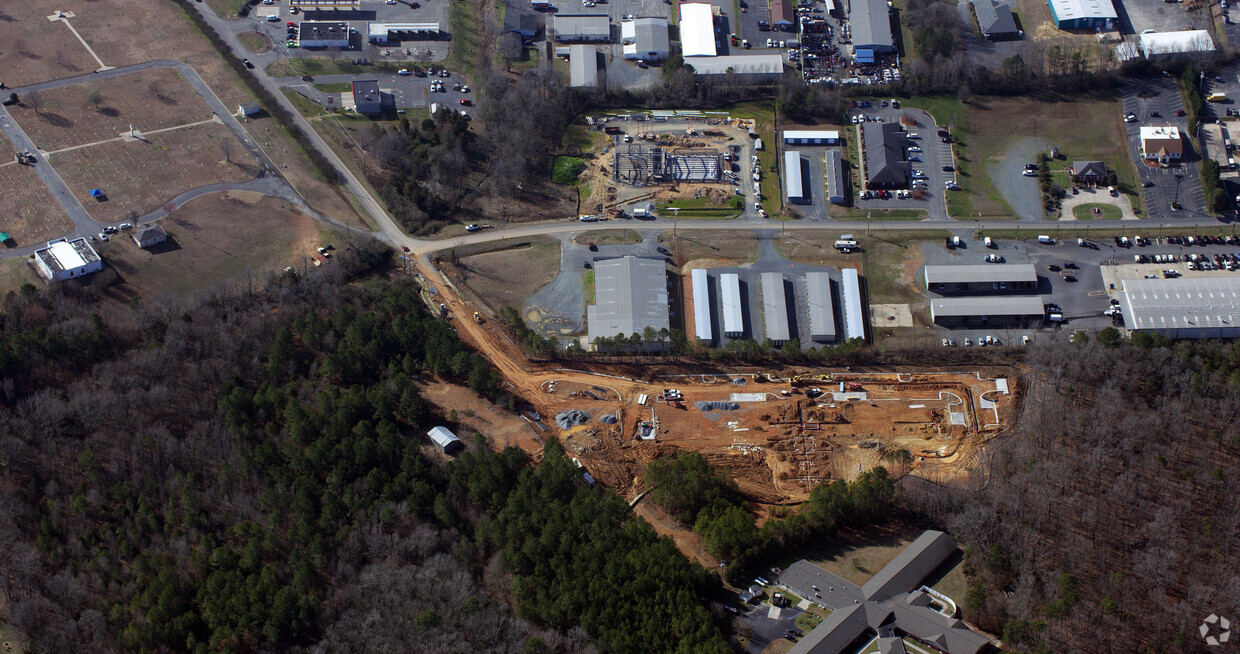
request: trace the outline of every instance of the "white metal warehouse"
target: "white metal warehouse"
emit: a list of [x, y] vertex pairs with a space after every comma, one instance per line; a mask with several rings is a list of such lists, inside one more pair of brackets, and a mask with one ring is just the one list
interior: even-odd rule
[[935, 324], [946, 327], [1004, 327], [1035, 326], [1044, 320], [1044, 304], [1038, 296], [988, 296], [986, 297], [954, 298], [934, 298], [930, 300], [931, 319]]
[[801, 152], [789, 150], [784, 152], [784, 175], [786, 196], [790, 203], [802, 203], [806, 201], [804, 190], [804, 183], [802, 175], [802, 167]]
[[886, 0], [850, 0], [848, 21], [852, 32], [852, 39], [855, 58], [858, 63], [873, 63], [878, 55], [895, 53], [895, 49], [888, 6]]
[[647, 61], [660, 61], [666, 59], [669, 53], [669, 34], [667, 17], [640, 17], [632, 20], [623, 21], [621, 25], [624, 59], [641, 59]]
[[697, 57], [713, 57], [717, 54], [713, 18], [713, 5], [708, 2], [681, 2], [679, 6], [680, 14], [679, 24], [682, 53], [684, 58]]
[[864, 314], [864, 304], [862, 300], [860, 282], [857, 268], [844, 268], [842, 272], [842, 291], [844, 310], [844, 324], [846, 341], [858, 338], [865, 340]]
[[791, 339], [789, 317], [783, 277], [780, 272], [766, 272], [761, 274], [760, 278], [763, 302], [763, 309], [765, 337], [777, 345], [781, 345]]
[[1240, 338], [1240, 279], [1233, 277], [1190, 278], [1122, 280], [1122, 291], [1119, 296], [1126, 329], [1155, 332], [1174, 339], [1193, 338]]
[[1215, 46], [1210, 34], [1204, 30], [1189, 30], [1185, 31], [1144, 33], [1139, 35], [1141, 52], [1147, 58], [1155, 58], [1161, 56], [1170, 56], [1182, 54], [1207, 53], [1215, 51]]
[[692, 269], [691, 276], [695, 332], [698, 341], [712, 341], [713, 333], [710, 307], [708, 273], [705, 268]]
[[463, 448], [463, 444], [455, 434], [444, 426], [437, 426], [430, 429], [427, 433], [433, 443], [443, 451], [450, 454], [455, 451]]
[[785, 145], [836, 145], [839, 141], [839, 131], [803, 130], [787, 130], [782, 133]]
[[842, 153], [838, 150], [829, 150], [824, 157], [824, 177], [826, 189], [826, 197], [828, 202], [836, 204], [844, 204], [846, 200], [846, 184], [843, 169]]
[[[664, 260], [627, 255], [623, 257], [599, 260], [594, 263], [596, 303], [587, 307], [588, 337], [592, 344], [597, 337], [611, 338], [643, 333], [647, 327], [660, 330], [670, 328], [666, 269]], [[647, 343], [647, 349], [660, 345]]]
[[730, 338], [739, 338], [745, 333], [738, 273], [725, 273], [720, 276], [720, 285], [723, 313], [723, 333]]
[[810, 338], [816, 342], [828, 342], [836, 340], [837, 334], [835, 323], [834, 306], [831, 290], [831, 282], [829, 274], [825, 272], [808, 272], [805, 276], [807, 293], [806, 298], [809, 318]]

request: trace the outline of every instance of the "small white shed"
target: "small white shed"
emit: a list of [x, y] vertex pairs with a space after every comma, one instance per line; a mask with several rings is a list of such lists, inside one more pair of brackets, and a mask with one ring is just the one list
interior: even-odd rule
[[451, 431], [445, 427], [441, 426], [437, 426], [426, 432], [432, 442], [444, 452], [448, 454], [451, 454], [463, 448], [463, 444], [457, 436]]

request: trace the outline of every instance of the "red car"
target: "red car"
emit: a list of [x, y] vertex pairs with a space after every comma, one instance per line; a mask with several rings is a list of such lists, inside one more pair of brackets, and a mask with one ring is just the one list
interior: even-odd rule
[[297, 25], [297, 23], [293, 22], [288, 22], [285, 24], [289, 27], [296, 27]]
[[460, 105], [467, 106], [472, 106], [472, 101], [469, 99], [461, 99], [458, 101]]

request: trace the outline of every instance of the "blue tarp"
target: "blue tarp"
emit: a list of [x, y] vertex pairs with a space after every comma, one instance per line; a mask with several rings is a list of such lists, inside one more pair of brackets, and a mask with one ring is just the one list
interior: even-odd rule
[[100, 189], [96, 188], [89, 191], [90, 195], [93, 197], [99, 197], [103, 195], [103, 193]]

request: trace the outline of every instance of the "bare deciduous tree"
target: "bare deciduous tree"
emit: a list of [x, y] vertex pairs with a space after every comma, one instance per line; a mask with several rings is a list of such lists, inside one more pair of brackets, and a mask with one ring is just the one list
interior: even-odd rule
[[224, 157], [227, 163], [231, 163], [231, 154], [233, 153], [234, 145], [233, 139], [230, 137], [226, 137], [220, 140], [219, 145], [220, 150]]
[[38, 115], [40, 113], [43, 106], [43, 102], [41, 96], [37, 90], [32, 90], [26, 94], [25, 100]]

